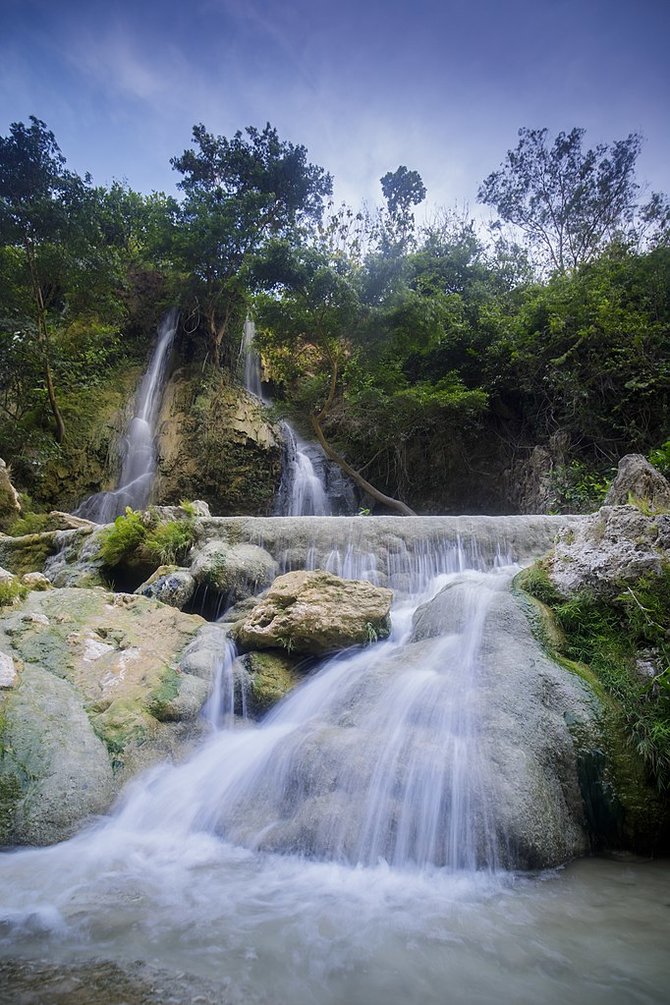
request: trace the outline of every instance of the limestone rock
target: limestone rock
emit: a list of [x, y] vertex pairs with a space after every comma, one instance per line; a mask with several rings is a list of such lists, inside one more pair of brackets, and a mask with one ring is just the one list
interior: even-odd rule
[[33, 533], [16, 537], [0, 536], [0, 563], [13, 573], [20, 576], [30, 572], [43, 572], [47, 559], [57, 551], [57, 538], [58, 532], [52, 531]]
[[267, 412], [256, 398], [237, 386], [227, 383], [220, 373], [212, 370], [204, 372], [198, 367], [180, 369], [173, 374], [165, 389], [158, 426], [158, 475], [155, 487], [155, 497], [158, 502], [176, 503], [185, 498], [206, 500], [213, 512], [221, 514], [271, 514], [280, 479], [283, 442], [278, 425], [271, 421]]
[[253, 718], [259, 718], [294, 688], [301, 678], [295, 660], [283, 654], [272, 652], [250, 652], [244, 656], [242, 660], [248, 675], [247, 704], [247, 714]]
[[0, 567], [0, 582], [9, 582], [16, 578], [14, 574], [5, 569]]
[[622, 584], [634, 582], [642, 576], [659, 573], [664, 563], [670, 562], [670, 514], [647, 516], [634, 505], [621, 506], [603, 506], [599, 511], [564, 529], [559, 534], [553, 551], [546, 561], [548, 571], [554, 584], [562, 595], [567, 597], [587, 588], [599, 596], [611, 596], [621, 591]]
[[363, 581], [345, 580], [324, 571], [299, 571], [286, 574], [275, 580], [270, 589], [246, 617], [235, 625], [232, 634], [244, 649], [284, 649], [298, 653], [323, 654], [357, 644], [364, 644], [389, 636], [392, 591]]
[[4, 653], [0, 652], [0, 688], [4, 689], [13, 687], [17, 679], [17, 670], [13, 658]]
[[148, 580], [135, 590], [136, 594], [152, 598], [181, 610], [189, 601], [193, 595], [196, 585], [194, 578], [187, 569], [167, 565], [160, 566]]
[[52, 585], [48, 578], [41, 572], [34, 572], [25, 574], [20, 581], [31, 590], [38, 591], [44, 591], [52, 588]]
[[270, 554], [261, 547], [251, 544], [228, 544], [218, 540], [208, 541], [196, 555], [192, 563], [190, 571], [196, 582], [227, 596], [231, 601], [242, 599], [269, 585], [276, 576], [278, 569], [277, 564]]
[[188, 647], [197, 663], [198, 635], [206, 625], [201, 619], [140, 596], [73, 588], [30, 593], [22, 606], [0, 620], [0, 650], [20, 674], [0, 692], [0, 745], [5, 753], [0, 762], [0, 843], [47, 843], [69, 837], [88, 816], [106, 811], [125, 780], [136, 771], [166, 757], [182, 757], [206, 728], [198, 717], [210, 690], [211, 668], [202, 659], [197, 675], [182, 657]]
[[647, 505], [651, 511], [670, 511], [670, 483], [640, 454], [629, 454], [621, 458], [618, 465], [618, 472], [611, 485], [604, 501], [606, 506], [626, 505], [628, 503], [642, 503]]

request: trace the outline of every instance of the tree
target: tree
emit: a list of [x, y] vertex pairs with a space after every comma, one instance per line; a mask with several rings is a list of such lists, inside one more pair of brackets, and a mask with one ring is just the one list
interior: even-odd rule
[[22, 123], [11, 123], [9, 137], [0, 137], [0, 244], [17, 250], [22, 260], [16, 264], [26, 268], [36, 335], [49, 402], [54, 417], [56, 440], [61, 442], [66, 431], [58, 404], [53, 378], [51, 356], [51, 338], [48, 310], [58, 293], [62, 282], [66, 244], [72, 240], [88, 179], [83, 180], [65, 168], [65, 160], [52, 133], [41, 120], [31, 116], [29, 128]]
[[562, 272], [592, 260], [607, 242], [630, 232], [635, 215], [638, 186], [635, 181], [635, 164], [641, 148], [641, 137], [635, 133], [608, 146], [604, 143], [583, 152], [584, 129], [574, 128], [568, 133], [560, 132], [550, 147], [547, 141], [547, 129], [520, 128], [517, 149], [508, 152], [502, 166], [485, 179], [478, 193], [479, 201], [495, 207], [502, 220], [520, 228], [542, 263]]
[[418, 172], [401, 165], [394, 172], [387, 172], [380, 180], [384, 197], [386, 201], [386, 215], [382, 214], [380, 224], [380, 247], [382, 254], [399, 256], [404, 253], [412, 242], [414, 227], [414, 215], [411, 208], [419, 204], [426, 198], [426, 189]]
[[185, 195], [182, 211], [182, 226], [176, 249], [192, 275], [194, 298], [204, 314], [212, 360], [220, 366], [227, 336], [232, 327], [239, 327], [246, 308], [242, 271], [268, 238], [299, 234], [321, 219], [323, 201], [332, 191], [332, 179], [323, 169], [308, 162], [306, 147], [280, 140], [277, 131], [268, 123], [262, 132], [252, 127], [236, 132], [232, 139], [212, 136], [201, 123], [193, 128], [193, 140], [197, 150], [187, 150], [170, 163], [185, 177], [178, 183]]

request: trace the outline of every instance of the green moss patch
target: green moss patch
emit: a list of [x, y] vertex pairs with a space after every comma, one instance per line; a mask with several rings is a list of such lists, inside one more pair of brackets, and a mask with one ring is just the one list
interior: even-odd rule
[[537, 633], [554, 659], [587, 682], [601, 701], [604, 736], [607, 740], [605, 782], [610, 778], [615, 792], [626, 817], [621, 824], [624, 840], [646, 851], [668, 840], [670, 820], [667, 798], [670, 786], [670, 566], [666, 566], [659, 575], [646, 575], [611, 599], [602, 599], [585, 590], [566, 600], [558, 594], [540, 563], [519, 575], [514, 583], [533, 598], [537, 615], [535, 621]]

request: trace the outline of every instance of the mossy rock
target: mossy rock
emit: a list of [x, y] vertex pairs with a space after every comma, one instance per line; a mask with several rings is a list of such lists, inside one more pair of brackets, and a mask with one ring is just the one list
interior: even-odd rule
[[250, 652], [243, 657], [244, 664], [249, 676], [249, 685], [247, 699], [247, 712], [253, 718], [260, 718], [291, 691], [300, 680], [302, 675], [297, 671], [297, 661], [279, 652]]
[[27, 573], [38, 572], [43, 572], [47, 559], [58, 550], [57, 531], [37, 533], [14, 537], [0, 536], [0, 566], [4, 567], [16, 575], [21, 576]]
[[[567, 599], [556, 591], [542, 562], [517, 575], [514, 587], [525, 592], [527, 608], [538, 639], [551, 657], [568, 672], [576, 674], [588, 685], [599, 702], [602, 750], [580, 749], [579, 728], [571, 729], [580, 755], [580, 780], [591, 825], [599, 830], [594, 835], [595, 848], [627, 848], [646, 854], [670, 850], [670, 807], [665, 793], [670, 780], [667, 742], [662, 739], [670, 733], [670, 702], [664, 689], [641, 681], [635, 670], [640, 649], [649, 642], [649, 634], [669, 621], [664, 609], [670, 605], [670, 573], [642, 578], [632, 589], [633, 596], [638, 592], [637, 603], [629, 602], [631, 590], [611, 600], [585, 591]], [[639, 741], [641, 727], [656, 731], [656, 750], [644, 751]]]

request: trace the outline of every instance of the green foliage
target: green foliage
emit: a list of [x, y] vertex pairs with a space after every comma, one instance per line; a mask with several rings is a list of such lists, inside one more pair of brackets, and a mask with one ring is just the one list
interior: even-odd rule
[[637, 187], [634, 178], [635, 164], [641, 148], [641, 136], [633, 134], [608, 146], [602, 143], [584, 152], [581, 147], [585, 130], [575, 128], [569, 133], [559, 132], [552, 146], [547, 146], [547, 129], [520, 128], [517, 149], [509, 151], [502, 167], [487, 177], [479, 190], [479, 200], [495, 207], [503, 220], [520, 228], [542, 260], [560, 271], [576, 267], [592, 259], [608, 241], [629, 230], [633, 220]]
[[648, 453], [648, 459], [653, 466], [662, 474], [667, 478], [670, 477], [670, 440], [666, 440], [662, 445]]
[[120, 564], [128, 555], [137, 551], [146, 541], [148, 530], [142, 513], [127, 507], [124, 515], [117, 517], [112, 527], [105, 530], [101, 536], [100, 547], [100, 556], [106, 566], [112, 568]]
[[[648, 575], [610, 601], [597, 598], [586, 592], [562, 602], [551, 601], [555, 616], [566, 637], [565, 653], [569, 658], [588, 664], [595, 673], [607, 692], [617, 703], [629, 741], [643, 760], [652, 779], [661, 792], [670, 789], [670, 644], [668, 640], [668, 626], [670, 622], [670, 566], [666, 566], [660, 576]], [[642, 675], [638, 665], [641, 658], [655, 668], [650, 677]]]
[[184, 519], [168, 521], [160, 521], [152, 509], [146, 512], [134, 511], [128, 506], [124, 515], [117, 517], [112, 527], [105, 530], [101, 536], [100, 549], [100, 556], [107, 567], [114, 568], [135, 555], [143, 555], [157, 564], [174, 564], [183, 558], [193, 544], [194, 536], [193, 519], [188, 513]]
[[22, 584], [16, 579], [0, 580], [0, 581], [0, 607], [12, 605], [17, 599], [22, 599], [28, 594], [28, 588]]
[[558, 465], [553, 469], [551, 478], [552, 486], [552, 495], [556, 502], [556, 512], [581, 513], [587, 513], [594, 512], [602, 505], [609, 486], [609, 480], [590, 469], [583, 461], [574, 460], [566, 465]]
[[182, 519], [159, 524], [147, 534], [145, 541], [146, 548], [151, 556], [159, 560], [161, 564], [173, 564], [183, 559], [193, 544], [194, 536], [193, 524], [191, 519]]

